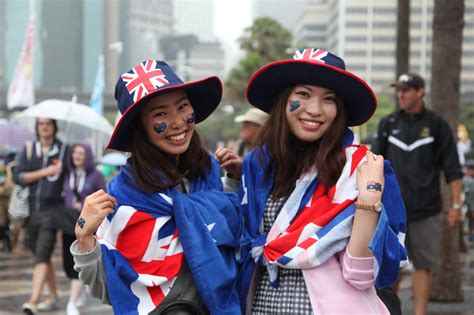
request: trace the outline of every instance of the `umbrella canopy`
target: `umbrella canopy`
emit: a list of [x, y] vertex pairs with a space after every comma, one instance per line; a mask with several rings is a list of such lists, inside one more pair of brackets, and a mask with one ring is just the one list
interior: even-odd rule
[[0, 121], [0, 145], [7, 147], [12, 147], [17, 150], [22, 148], [26, 141], [31, 141], [35, 139], [34, 133], [26, 129], [19, 125], [6, 121]]
[[35, 122], [37, 118], [46, 118], [55, 119], [58, 124], [58, 137], [66, 143], [72, 143], [80, 141], [87, 141], [91, 143], [93, 147], [101, 150], [107, 142], [113, 131], [113, 126], [101, 115], [94, 111], [91, 107], [86, 105], [64, 100], [49, 99], [39, 103], [26, 109], [11, 120], [33, 131], [35, 128]]
[[125, 165], [128, 157], [124, 154], [119, 152], [109, 152], [111, 153], [107, 153], [98, 161], [102, 164], [114, 166], [120, 166]]

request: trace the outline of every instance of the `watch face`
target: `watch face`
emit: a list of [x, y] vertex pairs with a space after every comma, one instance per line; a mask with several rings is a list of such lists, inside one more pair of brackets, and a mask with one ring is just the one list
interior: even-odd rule
[[381, 212], [383, 206], [382, 203], [379, 202], [379, 203], [374, 204], [375, 211], [377, 212]]

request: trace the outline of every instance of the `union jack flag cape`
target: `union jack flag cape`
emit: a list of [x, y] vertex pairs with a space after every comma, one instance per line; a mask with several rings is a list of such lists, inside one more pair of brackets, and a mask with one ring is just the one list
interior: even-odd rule
[[182, 194], [174, 189], [168, 189], [160, 193], [145, 193], [138, 188], [132, 175], [129, 162], [125, 165], [109, 184], [107, 191], [117, 199], [118, 204], [114, 213], [108, 216], [97, 233], [98, 242], [100, 243], [109, 299], [115, 314], [147, 314], [152, 311], [165, 299], [178, 275], [183, 259], [188, 263], [196, 286], [203, 300], [212, 314], [241, 314], [236, 285], [237, 268], [234, 254], [239, 242], [238, 239], [241, 234], [241, 221], [238, 210], [238, 199], [236, 194], [223, 192], [219, 172], [219, 164], [212, 158], [212, 171], [204, 178], [190, 183], [190, 194]]
[[[348, 128], [344, 134], [343, 145], [346, 156], [346, 162], [341, 175], [336, 184], [325, 193], [324, 187], [318, 183], [317, 173], [307, 174], [298, 180], [292, 193], [288, 198], [275, 221], [268, 235], [263, 232], [263, 213], [273, 182], [273, 174], [269, 180], [265, 180], [265, 169], [271, 163], [267, 148], [258, 148], [248, 154], [244, 160], [241, 187], [241, 208], [245, 223], [240, 252], [239, 293], [242, 305], [245, 305], [255, 263], [267, 267], [271, 284], [278, 287], [278, 267], [294, 269], [313, 268], [325, 263], [331, 257], [346, 248], [352, 229], [352, 222], [355, 211], [354, 203], [358, 195], [356, 184], [356, 168], [364, 161], [367, 148], [359, 144], [353, 133]], [[397, 279], [399, 268], [408, 262], [404, 242], [406, 230], [405, 211], [398, 184], [389, 162], [384, 161], [385, 183], [382, 199], [384, 205], [375, 231], [369, 247], [374, 253], [376, 287], [387, 287]]]

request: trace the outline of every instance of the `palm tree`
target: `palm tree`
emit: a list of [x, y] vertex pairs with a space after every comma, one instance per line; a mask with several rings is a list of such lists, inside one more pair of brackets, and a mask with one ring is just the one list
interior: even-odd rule
[[408, 72], [409, 68], [409, 43], [410, 39], [409, 34], [409, 16], [410, 0], [398, 0], [397, 11], [397, 31], [396, 54], [396, 79], [402, 74]]
[[[431, 83], [431, 101], [433, 110], [441, 114], [449, 123], [453, 131], [457, 130], [460, 106], [460, 79], [464, 19], [464, 0], [434, 0], [433, 29]], [[462, 279], [460, 274], [459, 249], [459, 228], [449, 228], [445, 222], [442, 234], [441, 264], [434, 274], [433, 287], [430, 299], [438, 301], [463, 301], [461, 286]], [[449, 209], [451, 204], [450, 195], [447, 185], [442, 183], [443, 209]]]
[[245, 99], [245, 91], [247, 83], [252, 74], [259, 68], [265, 64], [279, 59], [288, 58], [287, 50], [291, 44], [291, 33], [282, 26], [274, 19], [267, 17], [263, 17], [255, 20], [253, 24], [245, 30], [244, 35], [239, 38], [240, 48], [247, 52], [245, 57], [239, 61], [238, 65], [232, 69], [226, 82], [226, 99], [233, 103], [243, 103]]

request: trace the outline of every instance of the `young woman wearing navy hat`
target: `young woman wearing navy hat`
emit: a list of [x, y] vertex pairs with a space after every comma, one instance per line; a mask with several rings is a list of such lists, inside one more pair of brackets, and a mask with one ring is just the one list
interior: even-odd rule
[[376, 110], [377, 102], [373, 91], [364, 81], [345, 69], [344, 61], [332, 53], [319, 49], [310, 48], [295, 52], [293, 58], [270, 63], [256, 72], [249, 81], [246, 94], [250, 104], [270, 114], [261, 136], [260, 146], [245, 157], [242, 169], [241, 207], [245, 224], [240, 253], [239, 291], [241, 302], [248, 314], [388, 314], [388, 309], [377, 295], [375, 287], [387, 287], [396, 280], [400, 265], [407, 261], [403, 240], [405, 229], [405, 211], [397, 183], [389, 163], [358, 143], [356, 137], [348, 127], [364, 124]]
[[[216, 108], [221, 100], [222, 84], [216, 76], [185, 84], [164, 61], [147, 60], [122, 75], [116, 85], [115, 97], [122, 115], [108, 144], [109, 149], [131, 152], [131, 157], [109, 184], [107, 193], [99, 191], [87, 197], [76, 226], [77, 241], [71, 247], [80, 279], [90, 286], [92, 295], [113, 306], [115, 314], [147, 314], [151, 312], [164, 314], [241, 314], [236, 285], [237, 268], [234, 256], [241, 230], [237, 194], [222, 192], [219, 163], [203, 147], [194, 126], [208, 117]], [[227, 151], [225, 161], [239, 158]]]

